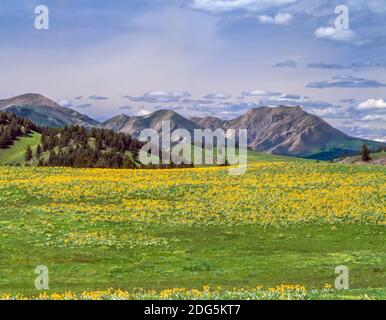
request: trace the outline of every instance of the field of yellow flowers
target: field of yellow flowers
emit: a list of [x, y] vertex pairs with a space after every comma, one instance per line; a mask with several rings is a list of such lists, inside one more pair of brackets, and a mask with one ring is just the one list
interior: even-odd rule
[[[385, 297], [386, 280], [385, 269], [386, 167], [347, 165], [306, 162], [257, 162], [249, 165], [247, 173], [241, 176], [229, 176], [227, 168], [217, 167], [169, 170], [118, 170], [16, 167], [0, 167], [0, 298], [35, 296], [48, 299], [52, 293], [65, 298], [65, 292], [75, 298], [88, 298], [93, 291], [99, 298], [108, 296], [106, 288], [116, 288], [108, 291], [113, 299], [118, 292], [125, 292], [127, 298], [155, 297], [163, 298], [161, 292], [173, 292], [169, 298], [184, 298], [178, 296], [179, 288], [188, 296], [195, 292], [206, 292], [202, 288], [207, 285], [214, 288], [214, 295], [218, 298], [231, 296], [257, 298], [281, 298], [268, 290], [256, 289], [257, 284], [271, 289], [282, 283], [300, 284], [310, 290], [289, 286], [290, 298], [313, 298], [326, 293], [326, 284], [334, 284], [334, 266], [347, 265], [350, 270], [350, 287], [365, 296], [371, 288], [377, 291], [376, 297]], [[49, 267], [50, 290], [43, 293], [34, 288], [35, 268], [38, 264]], [[143, 295], [134, 295], [143, 289]]]

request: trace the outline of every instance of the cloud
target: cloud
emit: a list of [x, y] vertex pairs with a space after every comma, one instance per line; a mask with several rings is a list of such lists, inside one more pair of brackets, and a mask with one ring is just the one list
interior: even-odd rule
[[349, 135], [352, 136], [366, 139], [380, 141], [386, 141], [385, 139], [386, 135], [386, 131], [385, 128], [378, 128], [374, 126], [376, 122], [366, 121], [362, 121], [358, 120], [360, 121], [355, 121], [355, 125], [352, 124], [352, 123], [347, 126], [342, 125], [339, 129], [340, 129]]
[[375, 65], [371, 62], [367, 60], [363, 60], [365, 61], [355, 61], [348, 65], [344, 65], [331, 63], [326, 63], [322, 62], [316, 63], [312, 63], [307, 65], [307, 68], [322, 69], [338, 70], [347, 69], [352, 69], [369, 68], [375, 66], [377, 66], [377, 64]]
[[320, 63], [312, 63], [307, 65], [307, 68], [324, 69], [333, 69], [331, 70], [338, 69], [344, 69], [348, 68], [346, 66], [335, 64], [331, 64], [322, 62]]
[[70, 108], [72, 105], [71, 101], [67, 100], [61, 100], [57, 101], [58, 104], [63, 107]]
[[359, 110], [377, 110], [375, 109], [385, 110], [386, 112], [386, 101], [383, 99], [375, 100], [377, 99], [370, 99], [360, 104], [359, 105], [357, 108]]
[[368, 115], [364, 116], [361, 120], [366, 122], [379, 121], [386, 121], [386, 115], [379, 115], [375, 114], [373, 115]]
[[109, 98], [107, 97], [95, 95], [91, 95], [93, 96], [89, 96], [88, 99], [93, 100], [108, 100]]
[[249, 91], [243, 91], [242, 93], [242, 97], [254, 97], [271, 96], [278, 96], [282, 95], [282, 93], [276, 92], [267, 91], [261, 90], [253, 90]]
[[258, 106], [256, 102], [228, 102], [218, 101], [217, 103], [208, 105], [202, 104], [194, 104], [185, 106], [185, 110], [190, 113], [196, 115], [203, 116], [207, 116], [209, 115], [222, 118], [223, 119], [233, 119], [237, 117], [251, 109]]
[[188, 98], [191, 97], [191, 94], [187, 92], [180, 92], [174, 91], [176, 92], [158, 91], [150, 91], [143, 94], [145, 95], [135, 97], [129, 96], [124, 96], [124, 97], [136, 102], [158, 103], [162, 103], [179, 102], [184, 98]]
[[83, 96], [79, 96], [75, 97], [76, 100], [80, 100], [83, 99]]
[[329, 88], [377, 88], [386, 87], [386, 84], [381, 83], [375, 80], [370, 80], [362, 78], [356, 78], [351, 76], [341, 75], [339, 76], [333, 77], [331, 81], [319, 81], [310, 83], [306, 86], [309, 88], [316, 88], [320, 89]]
[[72, 101], [66, 100], [61, 100], [57, 102], [59, 103], [58, 104], [62, 106], [62, 107], [76, 109], [83, 109], [90, 108], [93, 106], [90, 104], [84, 104], [76, 105], [71, 102]]
[[343, 108], [324, 101], [317, 101], [311, 100], [308, 96], [296, 94], [286, 94], [282, 93], [265, 91], [261, 90], [257, 90], [253, 91], [244, 91], [242, 96], [249, 97], [258, 97], [261, 99], [255, 103], [258, 106], [271, 106], [271, 107], [283, 105], [288, 106], [299, 106], [305, 109], [309, 112], [313, 113], [320, 116], [333, 116], [342, 117], [345, 113], [345, 109], [343, 112]]
[[347, 104], [353, 105], [352, 104], [356, 103], [356, 99], [350, 98], [346, 99], [341, 99], [340, 102]]
[[312, 101], [309, 97], [301, 95], [291, 94], [281, 94], [278, 96], [265, 96], [260, 99], [257, 104], [260, 106], [278, 106], [282, 105], [289, 106], [300, 106], [304, 108], [308, 111], [316, 114], [324, 117], [327, 113], [330, 115], [332, 114], [342, 116], [343, 113], [341, 107], [336, 106], [328, 102], [322, 101]]
[[152, 113], [152, 111], [145, 109], [142, 108], [141, 110], [136, 113], [135, 112], [135, 116], [142, 117], [142, 116], [146, 116]]
[[291, 60], [287, 60], [289, 61], [280, 62], [274, 65], [274, 67], [284, 67], [293, 68], [297, 68], [298, 66], [296, 62]]
[[314, 31], [315, 36], [320, 39], [324, 39], [336, 41], [341, 42], [351, 43], [362, 44], [359, 40], [359, 36], [353, 31], [349, 29], [348, 30], [344, 29], [337, 29], [333, 27], [321, 27]]
[[298, 0], [192, 0], [191, 7], [195, 9], [217, 14], [222, 13], [237, 11], [260, 12], [265, 10], [279, 8], [291, 4], [298, 2]]
[[74, 105], [71, 107], [81, 109], [91, 108], [92, 106], [92, 104], [82, 104], [78, 105]]
[[321, 108], [311, 108], [309, 111], [314, 114], [320, 117], [327, 117], [338, 118], [347, 116], [346, 111], [346, 110], [338, 106], [331, 106], [333, 107]]
[[183, 99], [181, 102], [181, 103], [186, 104], [194, 104], [192, 103], [199, 104], [211, 104], [215, 103], [215, 101], [206, 99], [193, 99], [187, 98], [189, 99]]
[[284, 25], [289, 25], [291, 21], [292, 21], [294, 17], [290, 14], [286, 13], [279, 13], [274, 16], [262, 15], [258, 16], [258, 19], [261, 24], [265, 24]]
[[233, 95], [223, 93], [219, 92], [221, 93], [211, 93], [203, 97], [204, 99], [215, 100], [226, 100], [231, 98], [232, 96]]
[[127, 106], [122, 106], [117, 109], [124, 110], [131, 110], [135, 108], [136, 107], [130, 106], [129, 106], [125, 105]]

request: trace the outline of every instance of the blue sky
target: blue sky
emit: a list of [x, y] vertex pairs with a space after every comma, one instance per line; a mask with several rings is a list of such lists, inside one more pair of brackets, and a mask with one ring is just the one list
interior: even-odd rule
[[[384, 0], [168, 0], [116, 0], [112, 1], [94, 0], [2, 0], [0, 4], [0, 36], [1, 40], [0, 61], [0, 99], [27, 92], [38, 92], [101, 121], [119, 113], [134, 115], [145, 114], [154, 110], [169, 108], [186, 115], [213, 115], [225, 118], [232, 118], [255, 106], [266, 105], [273, 106], [282, 104], [300, 105], [306, 110], [322, 117], [335, 126], [352, 135], [376, 139], [386, 139], [386, 5]], [[47, 5], [50, 13], [50, 30], [36, 30], [34, 26], [34, 8], [40, 4]], [[350, 30], [336, 30], [334, 23], [336, 18], [335, 9], [339, 5], [345, 5], [349, 8]]]

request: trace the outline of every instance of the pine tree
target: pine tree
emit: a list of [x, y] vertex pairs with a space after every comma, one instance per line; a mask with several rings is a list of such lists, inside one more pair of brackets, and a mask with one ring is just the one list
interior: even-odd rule
[[42, 152], [40, 144], [38, 144], [35, 154], [36, 154], [36, 158], [39, 158]]
[[27, 161], [27, 162], [31, 160], [33, 158], [33, 154], [32, 150], [30, 146], [28, 146], [25, 153], [25, 161]]
[[361, 154], [360, 152], [361, 158], [364, 162], [367, 162], [371, 160], [370, 156], [370, 152], [369, 148], [365, 145], [362, 145]]

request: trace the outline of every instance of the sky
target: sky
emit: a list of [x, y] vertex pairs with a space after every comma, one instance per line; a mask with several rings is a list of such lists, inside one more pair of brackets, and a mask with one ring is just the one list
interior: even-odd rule
[[[199, 116], [210, 115], [228, 119], [236, 117], [257, 106], [300, 105], [308, 112], [318, 115], [340, 130], [357, 137], [386, 140], [386, 0], [116, 0], [112, 1], [96, 0], [1, 0], [0, 5], [0, 99], [31, 92], [43, 94], [63, 105], [102, 121], [118, 114], [145, 115], [158, 109], [171, 109], [185, 116]], [[49, 9], [49, 30], [35, 29], [35, 7], [43, 4]], [[334, 23], [342, 11], [335, 12], [336, 8], [343, 5], [348, 9], [347, 22], [343, 29]]]

